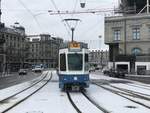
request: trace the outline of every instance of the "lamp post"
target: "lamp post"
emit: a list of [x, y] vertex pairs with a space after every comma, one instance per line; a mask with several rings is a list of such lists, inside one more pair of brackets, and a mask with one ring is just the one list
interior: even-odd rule
[[99, 42], [99, 49], [101, 49], [101, 41], [102, 35], [99, 35], [98, 38], [100, 39]]
[[80, 6], [81, 8], [85, 8], [86, 2], [86, 0], [80, 0]]
[[101, 41], [102, 35], [99, 35], [98, 38], [100, 39], [99, 42], [99, 65], [103, 66], [102, 65], [102, 56], [103, 54], [101, 50]]

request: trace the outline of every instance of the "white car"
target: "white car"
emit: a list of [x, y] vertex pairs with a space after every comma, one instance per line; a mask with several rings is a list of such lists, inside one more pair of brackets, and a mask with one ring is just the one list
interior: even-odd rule
[[40, 72], [40, 74], [43, 70], [44, 69], [40, 66], [37, 66], [31, 70], [34, 72]]

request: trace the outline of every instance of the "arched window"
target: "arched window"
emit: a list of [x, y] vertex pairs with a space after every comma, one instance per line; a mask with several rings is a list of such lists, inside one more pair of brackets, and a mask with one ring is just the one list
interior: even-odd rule
[[142, 53], [142, 50], [139, 48], [133, 48], [132, 51], [133, 56], [134, 55], [138, 55]]

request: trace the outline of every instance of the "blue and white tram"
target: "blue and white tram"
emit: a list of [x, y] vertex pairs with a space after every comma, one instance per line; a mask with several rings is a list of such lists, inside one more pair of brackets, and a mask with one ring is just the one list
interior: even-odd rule
[[88, 54], [89, 52], [86, 44], [83, 43], [71, 42], [60, 48], [59, 53], [59, 67], [58, 71], [59, 79], [59, 88], [63, 89], [61, 90], [72, 89], [70, 90], [77, 89], [75, 88], [81, 89], [89, 87], [89, 75]]

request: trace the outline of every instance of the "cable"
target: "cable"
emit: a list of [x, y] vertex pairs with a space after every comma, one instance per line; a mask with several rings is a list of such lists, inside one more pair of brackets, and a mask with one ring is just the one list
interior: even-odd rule
[[42, 28], [40, 24], [37, 19], [31, 11], [31, 10], [27, 8], [25, 4], [20, 0], [17, 1], [28, 11], [28, 12], [33, 18], [41, 31], [42, 31]]
[[[69, 36], [71, 36], [70, 31], [71, 30], [68, 31], [67, 25], [69, 28], [69, 24], [65, 21], [65, 24], [63, 21], [63, 24], [65, 27]], [[55, 0], [51, 0], [51, 2], [56, 10], [58, 13], [59, 11], [59, 10], [56, 5], [54, 1]], [[64, 20], [62, 16], [59, 14], [59, 16], [62, 22], [63, 19]]]
[[[77, 6], [78, 0], [76, 0], [75, 3], [75, 5], [73, 9], [73, 12], [75, 12]], [[72, 13], [71, 17], [73, 18], [74, 13], [73, 15]]]

